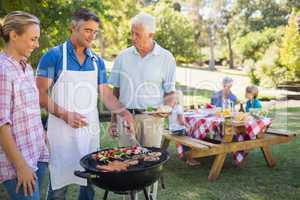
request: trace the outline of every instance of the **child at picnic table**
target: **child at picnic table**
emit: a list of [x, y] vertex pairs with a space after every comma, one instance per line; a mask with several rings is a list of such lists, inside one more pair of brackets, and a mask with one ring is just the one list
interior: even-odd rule
[[[175, 91], [177, 92], [173, 94], [166, 98], [167, 104], [172, 106], [172, 111], [168, 118], [169, 120], [169, 127], [170, 131], [174, 134], [181, 135], [187, 135], [187, 130], [189, 127], [185, 120], [184, 115], [183, 107], [182, 105], [183, 95], [181, 91]], [[186, 163], [191, 166], [201, 165], [200, 164], [200, 162], [192, 158], [187, 158]], [[190, 148], [186, 146], [183, 146], [183, 153], [184, 153], [190, 150]]]
[[246, 87], [246, 91], [245, 95], [248, 100], [246, 102], [246, 112], [250, 112], [251, 107], [252, 108], [257, 109], [262, 108], [261, 102], [257, 99], [258, 93], [258, 88], [255, 86], [254, 85]]

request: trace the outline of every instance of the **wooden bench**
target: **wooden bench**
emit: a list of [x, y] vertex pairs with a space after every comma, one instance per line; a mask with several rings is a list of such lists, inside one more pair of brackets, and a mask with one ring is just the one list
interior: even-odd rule
[[227, 154], [243, 150], [251, 150], [256, 148], [260, 148], [269, 167], [275, 167], [275, 161], [272, 156], [271, 151], [269, 146], [272, 145], [286, 143], [290, 142], [292, 139], [292, 135], [286, 132], [270, 129], [264, 133], [259, 133], [256, 140], [250, 140], [239, 142], [233, 142], [233, 132], [234, 127], [239, 127], [243, 124], [233, 123], [229, 125], [225, 126], [225, 135], [221, 143], [217, 144], [201, 140], [196, 139], [186, 136], [179, 136], [172, 134], [168, 131], [166, 131], [163, 137], [163, 142], [161, 147], [164, 149], [168, 148], [170, 142], [173, 141], [191, 148], [191, 150], [186, 153], [187, 157], [196, 158], [206, 157], [211, 156], [215, 156], [208, 178], [209, 181], [213, 181], [217, 179], [223, 167], [224, 162]]

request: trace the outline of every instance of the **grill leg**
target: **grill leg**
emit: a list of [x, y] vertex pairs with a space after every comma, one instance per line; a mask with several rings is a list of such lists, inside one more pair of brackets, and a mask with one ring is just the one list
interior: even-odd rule
[[135, 192], [133, 191], [131, 191], [129, 192], [130, 196], [130, 200], [135, 200]]
[[107, 190], [106, 189], [104, 195], [103, 200], [107, 200], [108, 195], [109, 191]]
[[163, 174], [160, 178], [161, 185], [162, 189], [165, 189], [164, 177]]
[[153, 200], [157, 200], [157, 195], [158, 185], [158, 181], [157, 181], [151, 186], [152, 190], [151, 194], [150, 194]]
[[143, 188], [144, 196], [145, 196], [145, 200], [150, 200], [149, 197], [148, 193], [146, 189], [147, 188]]

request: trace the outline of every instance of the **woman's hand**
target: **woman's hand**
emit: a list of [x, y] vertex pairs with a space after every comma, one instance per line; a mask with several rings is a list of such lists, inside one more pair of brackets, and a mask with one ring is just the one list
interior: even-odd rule
[[21, 166], [17, 167], [17, 180], [16, 193], [18, 193], [21, 186], [23, 187], [24, 195], [27, 196], [32, 196], [35, 190], [36, 182], [37, 177], [36, 176], [35, 172], [28, 166], [26, 162], [24, 162]]

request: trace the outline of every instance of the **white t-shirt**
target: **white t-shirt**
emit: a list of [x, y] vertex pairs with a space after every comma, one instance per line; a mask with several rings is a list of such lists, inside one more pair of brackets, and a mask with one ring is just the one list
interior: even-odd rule
[[181, 130], [187, 128], [183, 125], [180, 125], [177, 120], [178, 115], [182, 115], [184, 114], [183, 109], [183, 107], [182, 106], [177, 104], [177, 105], [173, 106], [175, 107], [173, 108], [171, 113], [168, 118], [169, 118], [169, 127], [170, 131], [174, 131]]

